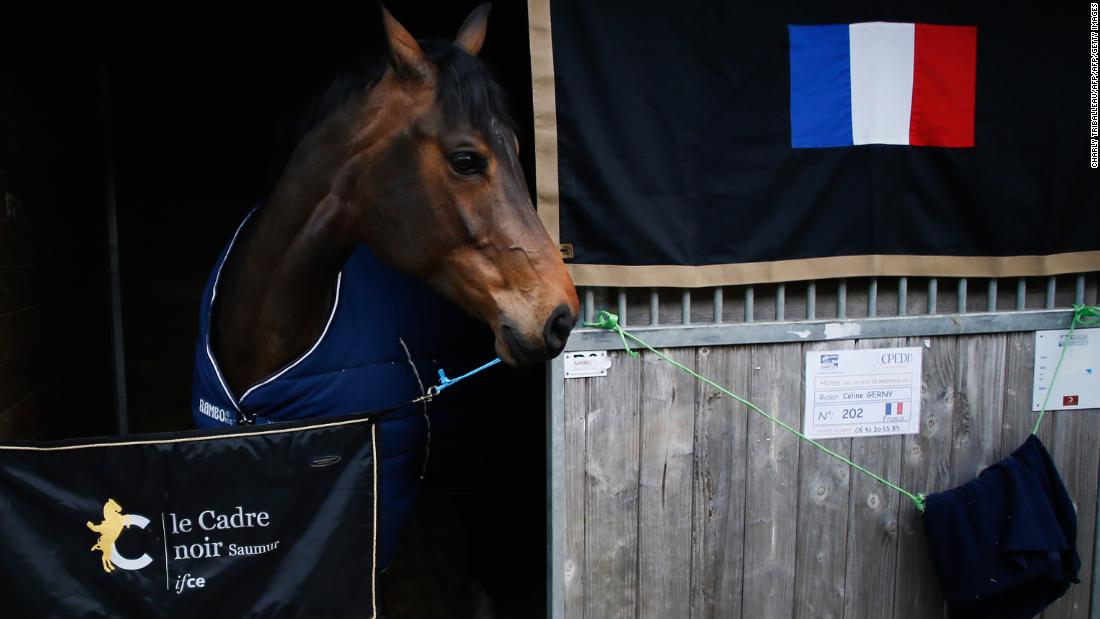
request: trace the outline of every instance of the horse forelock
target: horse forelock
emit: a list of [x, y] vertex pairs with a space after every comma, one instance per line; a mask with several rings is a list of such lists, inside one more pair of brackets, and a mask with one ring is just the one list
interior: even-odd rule
[[[461, 124], [466, 123], [479, 131], [494, 150], [505, 152], [516, 127], [509, 110], [506, 96], [489, 68], [478, 58], [469, 54], [451, 42], [439, 40], [420, 40], [419, 44], [426, 55], [436, 67], [435, 100], [448, 123]], [[389, 66], [385, 55], [373, 54], [358, 58], [345, 67], [310, 105], [298, 125], [295, 137], [296, 144], [327, 118], [345, 106], [354, 99], [362, 97], [380, 81]]]
[[509, 111], [506, 96], [489, 68], [479, 58], [469, 54], [451, 42], [431, 40], [421, 42], [422, 49], [437, 67], [436, 100], [440, 106], [447, 121], [453, 123], [468, 123], [482, 134], [492, 147], [503, 152], [517, 129]]

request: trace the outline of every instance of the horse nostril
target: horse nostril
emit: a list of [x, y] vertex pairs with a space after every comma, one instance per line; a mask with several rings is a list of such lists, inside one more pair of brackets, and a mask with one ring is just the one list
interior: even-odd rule
[[551, 314], [544, 327], [543, 334], [549, 356], [556, 357], [563, 349], [569, 334], [577, 320], [567, 305], [561, 304]]

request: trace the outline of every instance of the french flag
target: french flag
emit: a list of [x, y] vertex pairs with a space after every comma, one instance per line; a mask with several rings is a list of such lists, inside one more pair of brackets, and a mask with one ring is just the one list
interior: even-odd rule
[[903, 23], [869, 22], [846, 25], [790, 25], [791, 144], [795, 149], [878, 144], [947, 147], [974, 147], [974, 123], [977, 27]]

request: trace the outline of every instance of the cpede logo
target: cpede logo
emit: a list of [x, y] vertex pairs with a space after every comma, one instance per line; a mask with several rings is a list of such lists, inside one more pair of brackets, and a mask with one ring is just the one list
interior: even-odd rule
[[85, 524], [90, 530], [100, 534], [96, 544], [91, 547], [91, 552], [100, 551], [102, 566], [105, 572], [110, 573], [117, 567], [126, 570], [139, 570], [152, 563], [152, 559], [147, 553], [136, 559], [127, 558], [117, 551], [115, 543], [123, 531], [131, 526], [136, 526], [141, 529], [145, 529], [150, 522], [148, 518], [137, 514], [122, 514], [122, 507], [109, 497], [103, 507], [103, 520], [98, 524], [89, 521]]

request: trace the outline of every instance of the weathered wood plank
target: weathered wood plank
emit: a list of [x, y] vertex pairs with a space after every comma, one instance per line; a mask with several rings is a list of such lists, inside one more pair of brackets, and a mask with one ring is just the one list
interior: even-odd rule
[[[793, 604], [798, 490], [798, 439], [766, 419], [753, 415], [749, 420], [747, 499], [745, 530], [743, 618], [788, 617]], [[790, 373], [801, 365], [801, 344], [781, 344], [752, 347], [753, 371], [749, 398], [766, 411], [796, 427], [799, 423], [801, 385]]]
[[[898, 519], [900, 504], [903, 498], [899, 493], [865, 474], [854, 470], [850, 487], [844, 616], [850, 618], [884, 619], [892, 616], [894, 605], [894, 590], [898, 545]], [[851, 457], [853, 461], [885, 478], [896, 482], [901, 476], [901, 453], [904, 443], [904, 436], [852, 438]], [[902, 339], [859, 340], [857, 348], [864, 349], [886, 348], [904, 346], [906, 341]]]
[[1065, 619], [1083, 617], [1089, 613], [1093, 563], [1093, 554], [1097, 514], [1097, 475], [1100, 461], [1100, 410], [1074, 410], [1048, 413], [1049, 419], [1043, 422], [1053, 424], [1053, 436], [1050, 445], [1051, 454], [1077, 510], [1078, 526], [1076, 546], [1082, 562], [1079, 578], [1081, 582], [1070, 587], [1066, 594], [1043, 612], [1043, 619]]
[[[756, 414], [701, 381], [698, 385], [695, 448], [694, 504], [693, 513], [692, 605], [690, 616], [694, 619], [718, 619], [741, 616], [745, 510], [746, 452], [748, 417]], [[698, 350], [698, 371], [740, 395], [748, 394], [752, 360], [750, 347], [702, 348]]]
[[[1032, 411], [1032, 395], [1034, 364], [1034, 342], [1035, 334], [1032, 332], [1006, 333], [1005, 387], [1001, 437], [1002, 453], [1009, 454], [1023, 443], [1031, 432], [1038, 414]], [[1052, 416], [1047, 416], [1039, 431], [1039, 439], [1050, 449], [1053, 432]]]
[[564, 604], [565, 618], [583, 618], [585, 594], [584, 588], [586, 479], [585, 470], [585, 425], [588, 409], [588, 384], [591, 379], [572, 379], [564, 381], [564, 501], [565, 555], [563, 568]]
[[956, 371], [952, 426], [951, 467], [947, 489], [963, 485], [976, 478], [984, 469], [1001, 460], [1007, 453], [1002, 445], [1007, 339], [1005, 333], [959, 337], [956, 355]]
[[[1096, 499], [1096, 467], [1100, 454], [1097, 450], [1096, 423], [1100, 418], [1092, 411], [1074, 411], [1067, 413], [1049, 411], [1039, 429], [1039, 438], [1050, 451], [1079, 510], [1078, 516], [1079, 534], [1077, 547], [1082, 559], [1081, 584], [1072, 587], [1066, 596], [1049, 607], [1042, 615], [1046, 619], [1084, 616], [1089, 606], [1089, 577], [1091, 573]], [[1031, 410], [1034, 363], [1034, 332], [1007, 334], [1007, 345], [1005, 397], [1002, 443], [1004, 453], [1008, 454], [1022, 444], [1033, 427], [1037, 414]], [[1074, 419], [1077, 414], [1086, 417]]]
[[612, 367], [607, 377], [590, 379], [588, 411], [585, 430], [585, 471], [586, 475], [584, 597], [585, 617], [635, 619], [637, 609], [638, 497], [641, 363], [622, 352], [609, 350]]
[[[958, 343], [955, 337], [911, 338], [909, 346], [924, 346], [921, 394], [921, 430], [919, 434], [905, 436], [900, 485], [912, 491], [928, 494], [948, 489], [950, 472], [950, 454], [952, 446], [952, 416], [956, 371], [955, 365]], [[899, 516], [898, 553], [894, 601], [894, 618], [899, 619], [924, 619], [944, 616], [943, 594], [932, 565], [919, 513], [910, 501], [903, 499]]]
[[[696, 387], [695, 379], [651, 353], [642, 354], [642, 391], [638, 533], [638, 618], [687, 617], [690, 605], [690, 583], [694, 420]], [[695, 349], [682, 348], [662, 351], [676, 361], [690, 367], [695, 366]]]
[[[1034, 340], [1035, 336], [1032, 331], [1006, 334], [1006, 348], [1004, 398], [1001, 437], [1001, 455], [1006, 456], [1020, 446], [1030, 434], [1038, 415], [1032, 411], [1032, 394], [1034, 363]], [[1049, 447], [1052, 435], [1053, 425], [1047, 416], [1040, 428], [1039, 437], [1042, 442]]]
[[[845, 483], [841, 466], [709, 388], [672, 375], [653, 358], [644, 363], [612, 352], [616, 362], [608, 379], [590, 379], [586, 397], [577, 380], [566, 390], [570, 410], [590, 409], [587, 416], [566, 417], [567, 466], [577, 471], [567, 483], [567, 562], [577, 567], [566, 579], [568, 617], [690, 616], [694, 617], [944, 617], [942, 595], [931, 564], [918, 514], [908, 500], [858, 472]], [[962, 485], [1016, 448], [1029, 433], [1036, 415], [1030, 411], [1033, 333], [930, 338], [924, 350], [921, 433], [907, 437], [854, 440], [850, 453], [859, 462], [914, 491], [935, 492]], [[1040, 430], [1080, 510], [1078, 549], [1082, 559], [1081, 582], [1042, 615], [1047, 619], [1082, 616], [1087, 613], [1096, 517], [1096, 488], [1100, 459], [1100, 411], [1075, 411], [1054, 413]], [[798, 344], [679, 351], [677, 357], [792, 423], [801, 424], [803, 355]], [[906, 341], [863, 341], [860, 347], [924, 346], [924, 337]], [[695, 427], [688, 431], [681, 390], [692, 393]], [[691, 479], [691, 508], [686, 510], [682, 491]], [[831, 342], [813, 348], [837, 348], [847, 344]], [[827, 549], [840, 543], [845, 549], [836, 553]]]
[[1007, 456], [1000, 443], [1004, 400], [1006, 335], [1002, 334], [968, 336], [959, 340], [956, 385], [956, 404], [954, 411], [952, 434], [953, 443], [950, 487], [961, 485], [977, 477], [981, 471]]
[[[795, 570], [795, 599], [794, 618], [829, 619], [843, 617], [847, 553], [846, 546], [849, 513], [848, 502], [851, 472], [847, 464], [840, 462], [808, 443], [800, 441], [798, 533]], [[806, 351], [853, 349], [855, 341], [849, 341], [816, 343], [806, 347]], [[821, 440], [824, 445], [846, 457], [850, 454], [852, 439]], [[804, 371], [801, 382], [805, 386]]]

